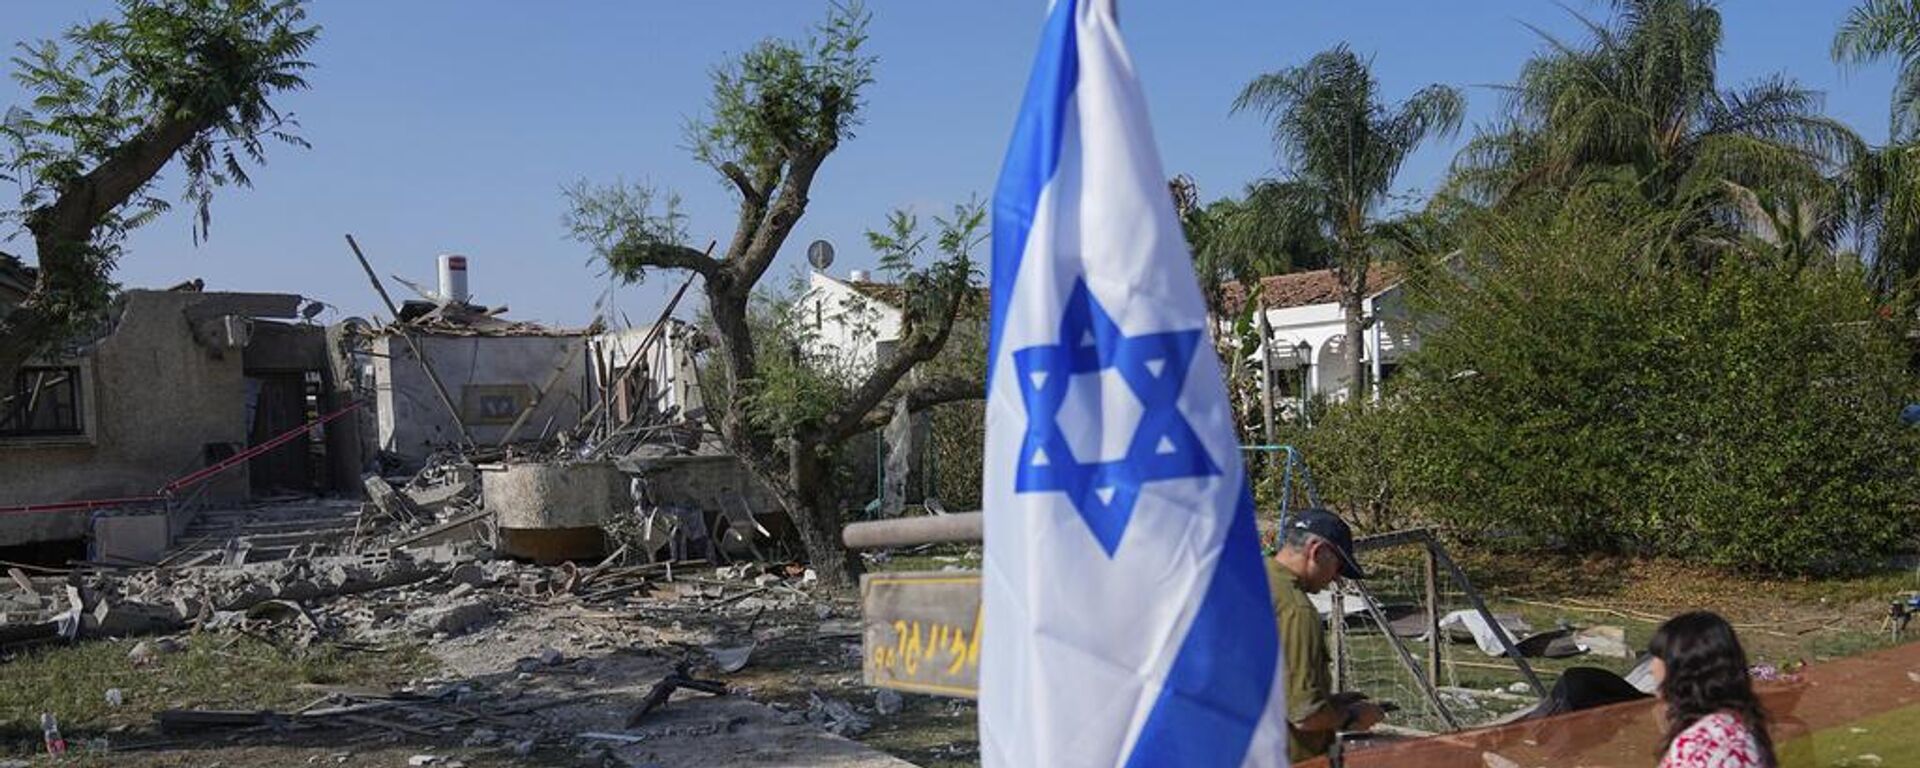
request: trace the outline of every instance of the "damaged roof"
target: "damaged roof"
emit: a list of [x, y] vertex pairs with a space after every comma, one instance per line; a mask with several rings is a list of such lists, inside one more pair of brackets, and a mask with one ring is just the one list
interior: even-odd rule
[[579, 329], [551, 327], [534, 322], [506, 320], [498, 316], [506, 311], [506, 307], [489, 308], [461, 302], [452, 302], [435, 305], [427, 302], [407, 301], [401, 310], [400, 321], [377, 330], [379, 334], [391, 333], [402, 328], [427, 335], [462, 336], [523, 336], [568, 337], [597, 334], [605, 329], [598, 319], [586, 328]]

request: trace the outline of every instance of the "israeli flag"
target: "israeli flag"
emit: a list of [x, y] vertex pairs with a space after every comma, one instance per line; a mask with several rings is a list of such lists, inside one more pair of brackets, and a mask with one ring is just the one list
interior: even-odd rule
[[1246, 477], [1203, 302], [1150, 131], [1145, 104], [1118, 28], [1113, 0], [1054, 0], [994, 200], [985, 482], [984, 639], [980, 686], [980, 732], [985, 766], [1226, 766], [1287, 764], [1281, 657]]

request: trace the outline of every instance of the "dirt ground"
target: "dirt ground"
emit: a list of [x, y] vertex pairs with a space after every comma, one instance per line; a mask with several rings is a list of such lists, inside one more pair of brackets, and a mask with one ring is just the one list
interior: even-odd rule
[[[78, 766], [261, 768], [292, 765], [585, 766], [965, 766], [979, 762], [973, 702], [908, 694], [893, 700], [861, 684], [857, 606], [850, 595], [812, 593], [707, 569], [611, 603], [506, 603], [485, 622], [451, 637], [414, 638], [405, 653], [329, 656], [323, 665], [294, 650], [261, 644], [256, 653], [283, 653], [298, 663], [253, 667], [232, 637], [205, 633], [184, 638], [191, 651], [147, 667], [123, 669], [127, 643], [109, 643], [111, 653], [74, 646], [0, 664], [0, 688], [21, 691], [71, 688], [90, 698], [107, 685], [128, 686], [138, 697], [64, 726]], [[1503, 559], [1460, 557], [1496, 610], [1521, 611], [1540, 625], [1605, 623], [1626, 627], [1629, 647], [1642, 647], [1658, 619], [1691, 607], [1712, 608], [1736, 621], [1756, 658], [1819, 661], [1888, 645], [1881, 625], [1889, 599], [1920, 584], [1911, 570], [1830, 581], [1757, 580], [1666, 563], [1599, 559]], [[400, 692], [434, 700], [439, 720], [407, 703], [352, 724], [262, 726], [165, 735], [152, 726], [152, 712], [169, 707], [284, 710], [328, 691]], [[36, 754], [40, 744], [30, 702], [11, 701], [0, 691], [0, 765]], [[630, 728], [626, 722], [654, 685], [683, 662], [692, 676], [723, 682], [728, 696], [683, 690]], [[881, 566], [895, 571], [976, 566], [977, 553], [959, 550], [892, 559]], [[144, 676], [186, 674], [187, 661], [208, 653], [216, 669], [194, 672], [214, 679], [136, 688]], [[478, 715], [455, 725], [443, 725], [448, 710]], [[231, 666], [247, 679], [218, 680], [222, 662]]]
[[[180, 637], [181, 650], [136, 668], [127, 661], [129, 642], [100, 642], [43, 650], [0, 666], [15, 696], [0, 692], [0, 758], [30, 756], [40, 748], [36, 708], [85, 713], [62, 718], [76, 765], [261, 767], [290, 765], [829, 766], [836, 768], [888, 768], [912, 764], [830, 731], [851, 735], [922, 730], [896, 722], [876, 733], [875, 721], [962, 720], [971, 739], [971, 706], [953, 712], [916, 698], [888, 717], [877, 714], [873, 691], [860, 685], [857, 612], [851, 599], [812, 594], [778, 582], [760, 586], [707, 569], [610, 604], [587, 606], [578, 601], [518, 602], [454, 636], [393, 640], [410, 650], [390, 668], [368, 661], [293, 662], [311, 652], [209, 632]], [[298, 711], [293, 703], [331, 692], [369, 697], [396, 696], [394, 706], [362, 716], [185, 733], [161, 733], [153, 725], [152, 713], [168, 708]], [[688, 676], [722, 683], [726, 695], [680, 689], [663, 706], [628, 724], [656, 684], [683, 665]], [[97, 699], [109, 687], [122, 691], [124, 705], [108, 708]], [[216, 666], [230, 662], [249, 673], [227, 680]], [[36, 692], [40, 699], [62, 698], [61, 706], [17, 699]]]

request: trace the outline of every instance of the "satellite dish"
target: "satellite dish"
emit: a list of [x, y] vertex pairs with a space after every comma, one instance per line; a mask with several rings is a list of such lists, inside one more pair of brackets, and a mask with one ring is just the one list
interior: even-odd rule
[[814, 240], [808, 247], [807, 252], [808, 261], [814, 269], [824, 271], [833, 263], [835, 253], [833, 246], [827, 240]]

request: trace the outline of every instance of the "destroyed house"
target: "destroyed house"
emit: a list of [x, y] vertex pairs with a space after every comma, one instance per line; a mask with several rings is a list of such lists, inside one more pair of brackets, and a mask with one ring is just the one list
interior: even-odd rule
[[0, 547], [98, 537], [106, 526], [134, 532], [122, 552], [157, 553], [187, 524], [192, 508], [290, 492], [308, 494], [352, 486], [358, 473], [357, 439], [344, 428], [312, 429], [197, 482], [181, 482], [232, 457], [297, 430], [322, 413], [342, 407], [348, 398], [334, 387], [323, 328], [303, 322], [318, 307], [292, 294], [200, 292], [197, 282], [175, 290], [130, 290], [118, 295], [93, 329], [41, 353], [18, 371], [0, 394], [0, 515]]
[[381, 328], [360, 327], [360, 348], [377, 415], [377, 446], [384, 458], [399, 468], [418, 469], [437, 452], [475, 447], [503, 447], [513, 443], [577, 442], [595, 430], [603, 436], [662, 421], [681, 421], [698, 409], [700, 403], [693, 361], [694, 328], [666, 317], [658, 325], [606, 331], [599, 322], [578, 330], [503, 319], [504, 308], [492, 309], [471, 303], [466, 288], [466, 258], [442, 255], [440, 289], [402, 307], [399, 321]]

